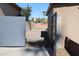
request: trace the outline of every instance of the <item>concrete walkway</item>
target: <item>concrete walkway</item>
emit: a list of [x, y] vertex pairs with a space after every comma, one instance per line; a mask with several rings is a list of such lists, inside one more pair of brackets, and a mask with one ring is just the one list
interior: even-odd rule
[[[48, 43], [47, 43], [45, 38], [41, 37], [41, 31], [46, 31], [43, 29], [41, 30], [32, 30], [27, 32], [26, 34], [27, 42], [26, 46], [30, 47], [34, 47], [37, 48], [37, 47], [41, 49], [42, 48], [44, 48], [44, 51], [46, 51], [46, 55], [53, 55], [52, 47], [47, 46], [50, 44]], [[42, 51], [42, 53], [43, 53], [43, 52]]]
[[31, 47], [32, 48], [28, 47], [0, 47], [0, 56], [48, 56], [48, 55], [47, 51], [43, 48], [39, 48]]
[[70, 56], [67, 51], [63, 48], [58, 48], [56, 51], [56, 56]]

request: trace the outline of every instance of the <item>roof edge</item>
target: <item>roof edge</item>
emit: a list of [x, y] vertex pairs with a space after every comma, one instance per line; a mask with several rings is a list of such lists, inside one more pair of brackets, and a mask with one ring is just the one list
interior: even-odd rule
[[51, 10], [51, 9], [53, 5], [53, 3], [50, 3], [47, 10], [46, 15], [48, 15], [50, 10]]
[[15, 3], [8, 3], [14, 5], [16, 7], [21, 10], [22, 8]]
[[52, 6], [54, 8], [65, 7], [74, 6], [79, 5], [79, 3], [50, 3], [48, 8], [47, 11], [46, 15], [48, 15], [50, 10], [51, 10]]

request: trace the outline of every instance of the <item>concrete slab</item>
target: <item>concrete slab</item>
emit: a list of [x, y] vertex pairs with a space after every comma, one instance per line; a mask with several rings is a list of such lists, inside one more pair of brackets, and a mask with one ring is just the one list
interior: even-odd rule
[[69, 56], [68, 52], [63, 48], [60, 48], [56, 49], [56, 56]]
[[42, 47], [43, 48], [33, 47], [0, 47], [0, 56], [49, 56], [48, 52]]

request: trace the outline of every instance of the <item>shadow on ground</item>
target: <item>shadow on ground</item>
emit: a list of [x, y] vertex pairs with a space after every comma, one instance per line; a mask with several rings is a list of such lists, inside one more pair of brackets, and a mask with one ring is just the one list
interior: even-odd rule
[[40, 48], [44, 47], [46, 49], [50, 56], [53, 56], [54, 54], [54, 50], [52, 44], [48, 35], [47, 31], [41, 31], [41, 37], [44, 37], [44, 40], [42, 42], [41, 40], [33, 42], [27, 42], [27, 44], [31, 45], [29, 46], [34, 46], [35, 48], [40, 47]]

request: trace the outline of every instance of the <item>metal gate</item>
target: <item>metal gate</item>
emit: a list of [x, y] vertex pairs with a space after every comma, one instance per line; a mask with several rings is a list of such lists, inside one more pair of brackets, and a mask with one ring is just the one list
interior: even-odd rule
[[25, 46], [25, 31], [26, 27], [25, 22], [25, 17], [21, 17], [11, 16], [0, 16], [0, 46]]

